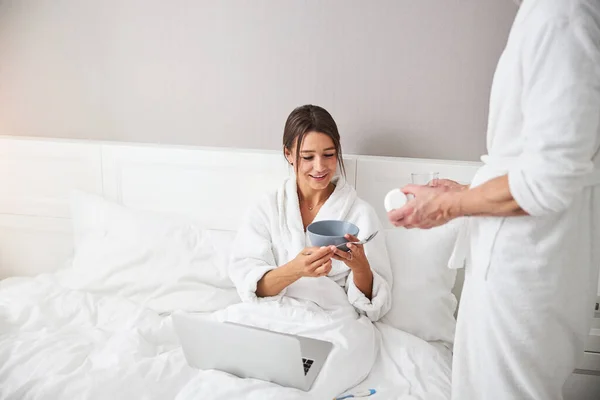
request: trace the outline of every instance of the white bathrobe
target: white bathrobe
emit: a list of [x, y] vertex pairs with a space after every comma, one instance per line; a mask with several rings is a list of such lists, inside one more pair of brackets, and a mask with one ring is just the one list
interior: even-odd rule
[[341, 178], [335, 178], [336, 188], [315, 217], [315, 221], [330, 219], [345, 220], [353, 223], [360, 228], [359, 237], [364, 237], [377, 230], [381, 231], [374, 239], [365, 245], [365, 251], [374, 275], [371, 301], [354, 285], [352, 273], [344, 263], [334, 260], [328, 277], [302, 278], [289, 286], [276, 296], [258, 299], [255, 292], [258, 282], [264, 274], [292, 260], [306, 247], [310, 246], [301, 219], [295, 178], [288, 178], [279, 190], [266, 196], [249, 211], [238, 232], [229, 266], [229, 274], [244, 304], [231, 306], [218, 318], [331, 341], [335, 346], [309, 395], [313, 398], [330, 398], [357, 384], [367, 376], [375, 360], [379, 347], [379, 335], [371, 322], [379, 319], [391, 308], [391, 291], [392, 275], [382, 226], [372, 206], [357, 197], [355, 190]]
[[456, 332], [452, 398], [457, 400], [562, 399], [562, 387], [583, 352], [584, 341], [589, 332], [598, 280], [597, 275], [600, 258], [596, 247], [600, 242], [600, 159], [598, 152], [600, 141], [600, 0], [526, 0], [517, 15], [505, 50], [499, 62], [492, 89], [487, 143], [488, 155], [482, 158], [484, 164], [471, 185], [476, 186], [495, 177], [508, 174], [510, 190], [515, 200], [530, 215], [523, 217], [471, 217], [469, 259]]

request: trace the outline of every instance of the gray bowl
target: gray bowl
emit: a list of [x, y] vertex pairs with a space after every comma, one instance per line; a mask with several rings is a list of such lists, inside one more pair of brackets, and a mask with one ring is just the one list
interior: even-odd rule
[[[349, 234], [357, 236], [359, 232], [359, 228], [350, 222], [338, 220], [321, 220], [323, 221], [312, 222], [307, 228], [307, 232], [312, 245], [317, 247], [334, 245], [335, 246], [348, 242], [344, 235]], [[340, 250], [347, 251], [349, 250], [346, 246], [339, 246]]]

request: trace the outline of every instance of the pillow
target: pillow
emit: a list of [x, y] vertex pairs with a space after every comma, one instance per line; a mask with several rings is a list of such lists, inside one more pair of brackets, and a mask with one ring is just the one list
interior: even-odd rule
[[394, 277], [392, 292], [393, 302], [391, 309], [383, 318], [383, 322], [428, 341], [442, 341], [452, 345], [456, 325], [455, 312], [458, 301], [452, 292], [456, 276], [456, 270], [447, 268], [448, 261], [453, 250], [461, 220], [455, 220], [445, 225], [428, 230], [399, 228], [386, 230], [386, 240]]
[[71, 208], [75, 249], [72, 265], [61, 277], [62, 283], [67, 287], [99, 294], [117, 295], [146, 306], [158, 312], [170, 312], [174, 310], [197, 311], [213, 311], [239, 301], [236, 291], [227, 274], [227, 263], [229, 246], [236, 232], [214, 231], [202, 229], [200, 225], [185, 218], [132, 209], [106, 200], [99, 196], [78, 191], [71, 195]]

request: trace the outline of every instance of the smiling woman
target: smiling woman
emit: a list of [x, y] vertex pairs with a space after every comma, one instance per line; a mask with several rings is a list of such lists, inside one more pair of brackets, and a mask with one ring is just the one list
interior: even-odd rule
[[[237, 306], [241, 311], [233, 322], [246, 322], [273, 330], [281, 326], [287, 333], [308, 335], [316, 339], [329, 340], [335, 345], [323, 370], [342, 372], [345, 382], [336, 381], [337, 387], [332, 387], [332, 380], [316, 381], [315, 398], [330, 398], [361, 381], [372, 364], [379, 348], [372, 322], [379, 320], [391, 307], [391, 289], [392, 275], [385, 241], [381, 234], [367, 243], [348, 244], [348, 253], [333, 246], [313, 247], [307, 232], [307, 226], [314, 221], [336, 220], [349, 222], [366, 236], [383, 228], [374, 210], [369, 204], [358, 197], [355, 190], [345, 179], [340, 136], [335, 121], [324, 108], [307, 104], [293, 110], [286, 121], [283, 137], [283, 154], [296, 173], [285, 180], [278, 190], [268, 194], [248, 211], [238, 230], [229, 266], [229, 275], [244, 303], [228, 309], [227, 318], [235, 318]], [[353, 337], [342, 341], [332, 340], [331, 330], [351, 333]], [[361, 371], [356, 370], [351, 361], [357, 359], [355, 351], [361, 352]], [[347, 240], [358, 243], [358, 237], [345, 235]]]
[[[323, 108], [315, 105], [305, 105], [295, 108], [288, 117], [285, 125], [283, 139], [283, 149], [285, 157], [295, 171], [295, 180], [292, 184], [291, 194], [297, 202], [304, 233], [320, 213], [321, 207], [337, 192], [340, 197], [341, 189], [348, 191], [349, 187], [343, 178], [336, 176], [338, 164], [345, 176], [339, 132], [333, 117]], [[260, 297], [266, 297], [278, 294], [301, 277], [314, 277], [327, 276], [331, 273], [334, 261], [342, 262], [352, 271], [354, 284], [365, 298], [371, 299], [373, 287], [373, 274], [368, 260], [363, 250], [363, 245], [349, 245], [349, 251], [344, 251], [332, 246], [318, 249], [307, 247], [292, 260], [275, 270], [267, 272], [257, 283], [256, 294]], [[358, 242], [358, 238], [347, 233], [346, 239], [353, 242]], [[342, 197], [345, 201], [352, 198], [353, 193], [345, 193]], [[309, 262], [311, 266], [302, 268], [302, 264]]]

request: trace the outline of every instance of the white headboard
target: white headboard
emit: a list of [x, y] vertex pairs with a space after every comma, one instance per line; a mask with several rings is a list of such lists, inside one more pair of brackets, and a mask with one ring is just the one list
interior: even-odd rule
[[[69, 218], [68, 197], [72, 188], [97, 193], [131, 207], [191, 216], [210, 229], [235, 230], [246, 206], [267, 191], [280, 185], [283, 178], [292, 173], [281, 152], [225, 149], [50, 139], [0, 137], [0, 255], [0, 279], [10, 276], [27, 275], [53, 271], [65, 263], [72, 251], [71, 227]], [[349, 155], [344, 157], [348, 181], [354, 184], [360, 197], [372, 204], [385, 226], [391, 228], [383, 208], [383, 197], [388, 190], [408, 183], [411, 172], [438, 171], [441, 176], [464, 182], [470, 181], [480, 163]], [[457, 288], [462, 287], [462, 280], [458, 279]]]

